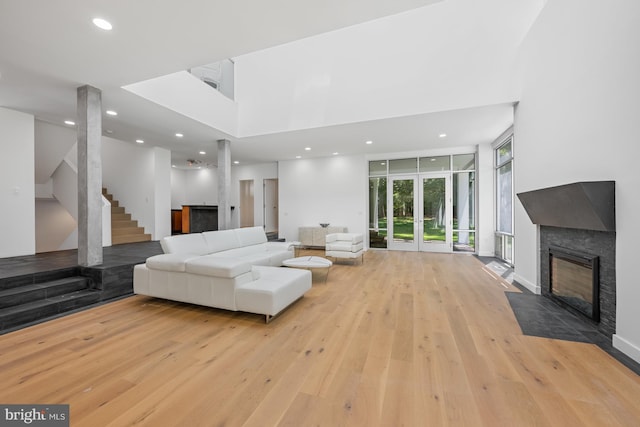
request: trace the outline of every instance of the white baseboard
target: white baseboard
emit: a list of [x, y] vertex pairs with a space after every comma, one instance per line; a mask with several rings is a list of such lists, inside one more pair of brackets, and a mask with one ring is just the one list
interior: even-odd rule
[[631, 358], [635, 360], [636, 362], [640, 363], [640, 347], [633, 344], [629, 341], [623, 338], [619, 334], [614, 334], [612, 341], [613, 347], [621, 351]]
[[513, 278], [513, 279], [533, 293], [539, 295], [541, 294], [541, 290], [540, 286], [532, 283], [528, 281], [528, 280], [521, 276], [516, 273]]

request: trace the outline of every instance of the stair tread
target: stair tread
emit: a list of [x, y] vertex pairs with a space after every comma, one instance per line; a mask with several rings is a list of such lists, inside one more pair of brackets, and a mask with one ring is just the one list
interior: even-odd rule
[[87, 289], [85, 289], [51, 297], [18, 305], [0, 309], [0, 317], [8, 316], [56, 304], [81, 298], [87, 296], [95, 296], [98, 300], [100, 295], [98, 291]]
[[3, 290], [0, 291], [0, 298], [34, 290], [47, 289], [56, 287], [60, 287], [71, 284], [75, 282], [84, 282], [85, 286], [88, 282], [88, 278], [80, 276], [75, 276], [66, 278], [50, 281], [15, 287]]

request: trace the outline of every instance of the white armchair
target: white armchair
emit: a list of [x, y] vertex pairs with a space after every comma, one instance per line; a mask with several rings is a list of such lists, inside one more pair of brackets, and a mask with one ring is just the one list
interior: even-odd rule
[[353, 259], [361, 258], [363, 263], [363, 235], [358, 233], [332, 233], [326, 235], [325, 255], [328, 257], [338, 258]]

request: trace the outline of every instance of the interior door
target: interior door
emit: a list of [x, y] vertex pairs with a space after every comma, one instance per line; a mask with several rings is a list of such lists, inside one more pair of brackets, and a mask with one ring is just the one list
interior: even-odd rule
[[452, 227], [451, 188], [450, 175], [446, 174], [422, 174], [419, 179], [420, 185], [418, 206], [421, 207], [419, 215], [419, 250], [423, 251], [440, 252], [452, 252]]
[[278, 179], [265, 179], [263, 183], [264, 195], [263, 194], [264, 226], [266, 232], [278, 233]]
[[414, 174], [413, 176], [392, 176], [388, 181], [388, 213], [388, 235], [387, 240], [389, 249], [395, 250], [416, 251], [419, 249], [419, 231], [418, 212], [415, 208], [418, 204], [418, 193], [417, 178]]

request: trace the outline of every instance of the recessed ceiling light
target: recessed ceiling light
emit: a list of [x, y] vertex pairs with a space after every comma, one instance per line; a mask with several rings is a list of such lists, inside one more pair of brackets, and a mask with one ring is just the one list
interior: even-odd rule
[[385, 166], [386, 163], [385, 162], [381, 162], [380, 165]]
[[116, 116], [119, 114], [116, 111], [112, 110], [108, 110], [107, 109], [106, 114], [112, 116]]
[[113, 134], [113, 130], [107, 129], [104, 131], [108, 134]]
[[94, 18], [92, 22], [96, 26], [101, 29], [108, 31], [112, 30], [113, 27], [111, 23], [106, 20], [102, 18]]
[[179, 138], [182, 138], [184, 135], [181, 133], [176, 133], [175, 136]]
[[368, 140], [365, 142], [367, 145], [371, 145], [373, 142], [374, 141]]
[[305, 151], [309, 151], [312, 149], [309, 147], [305, 147]]
[[303, 157], [299, 155], [294, 158], [298, 159], [301, 159]]
[[66, 125], [73, 126], [76, 124], [74, 121], [69, 120], [65, 120], [65, 122], [64, 122]]
[[204, 151], [200, 151], [199, 154], [204, 155], [207, 153]]
[[174, 164], [172, 164], [172, 168], [176, 168], [176, 165]]
[[432, 162], [434, 162], [438, 159], [434, 158], [431, 158], [430, 161]]
[[136, 143], [141, 144], [145, 143], [143, 142], [145, 141], [141, 139], [137, 139], [136, 142]]
[[446, 133], [442, 133], [440, 134], [439, 135], [440, 138], [444, 138], [448, 135]]
[[335, 155], [338, 155], [340, 153], [337, 152], [335, 152], [331, 154]]
[[239, 164], [240, 162], [236, 160], [237, 161], [232, 162], [235, 164]]

